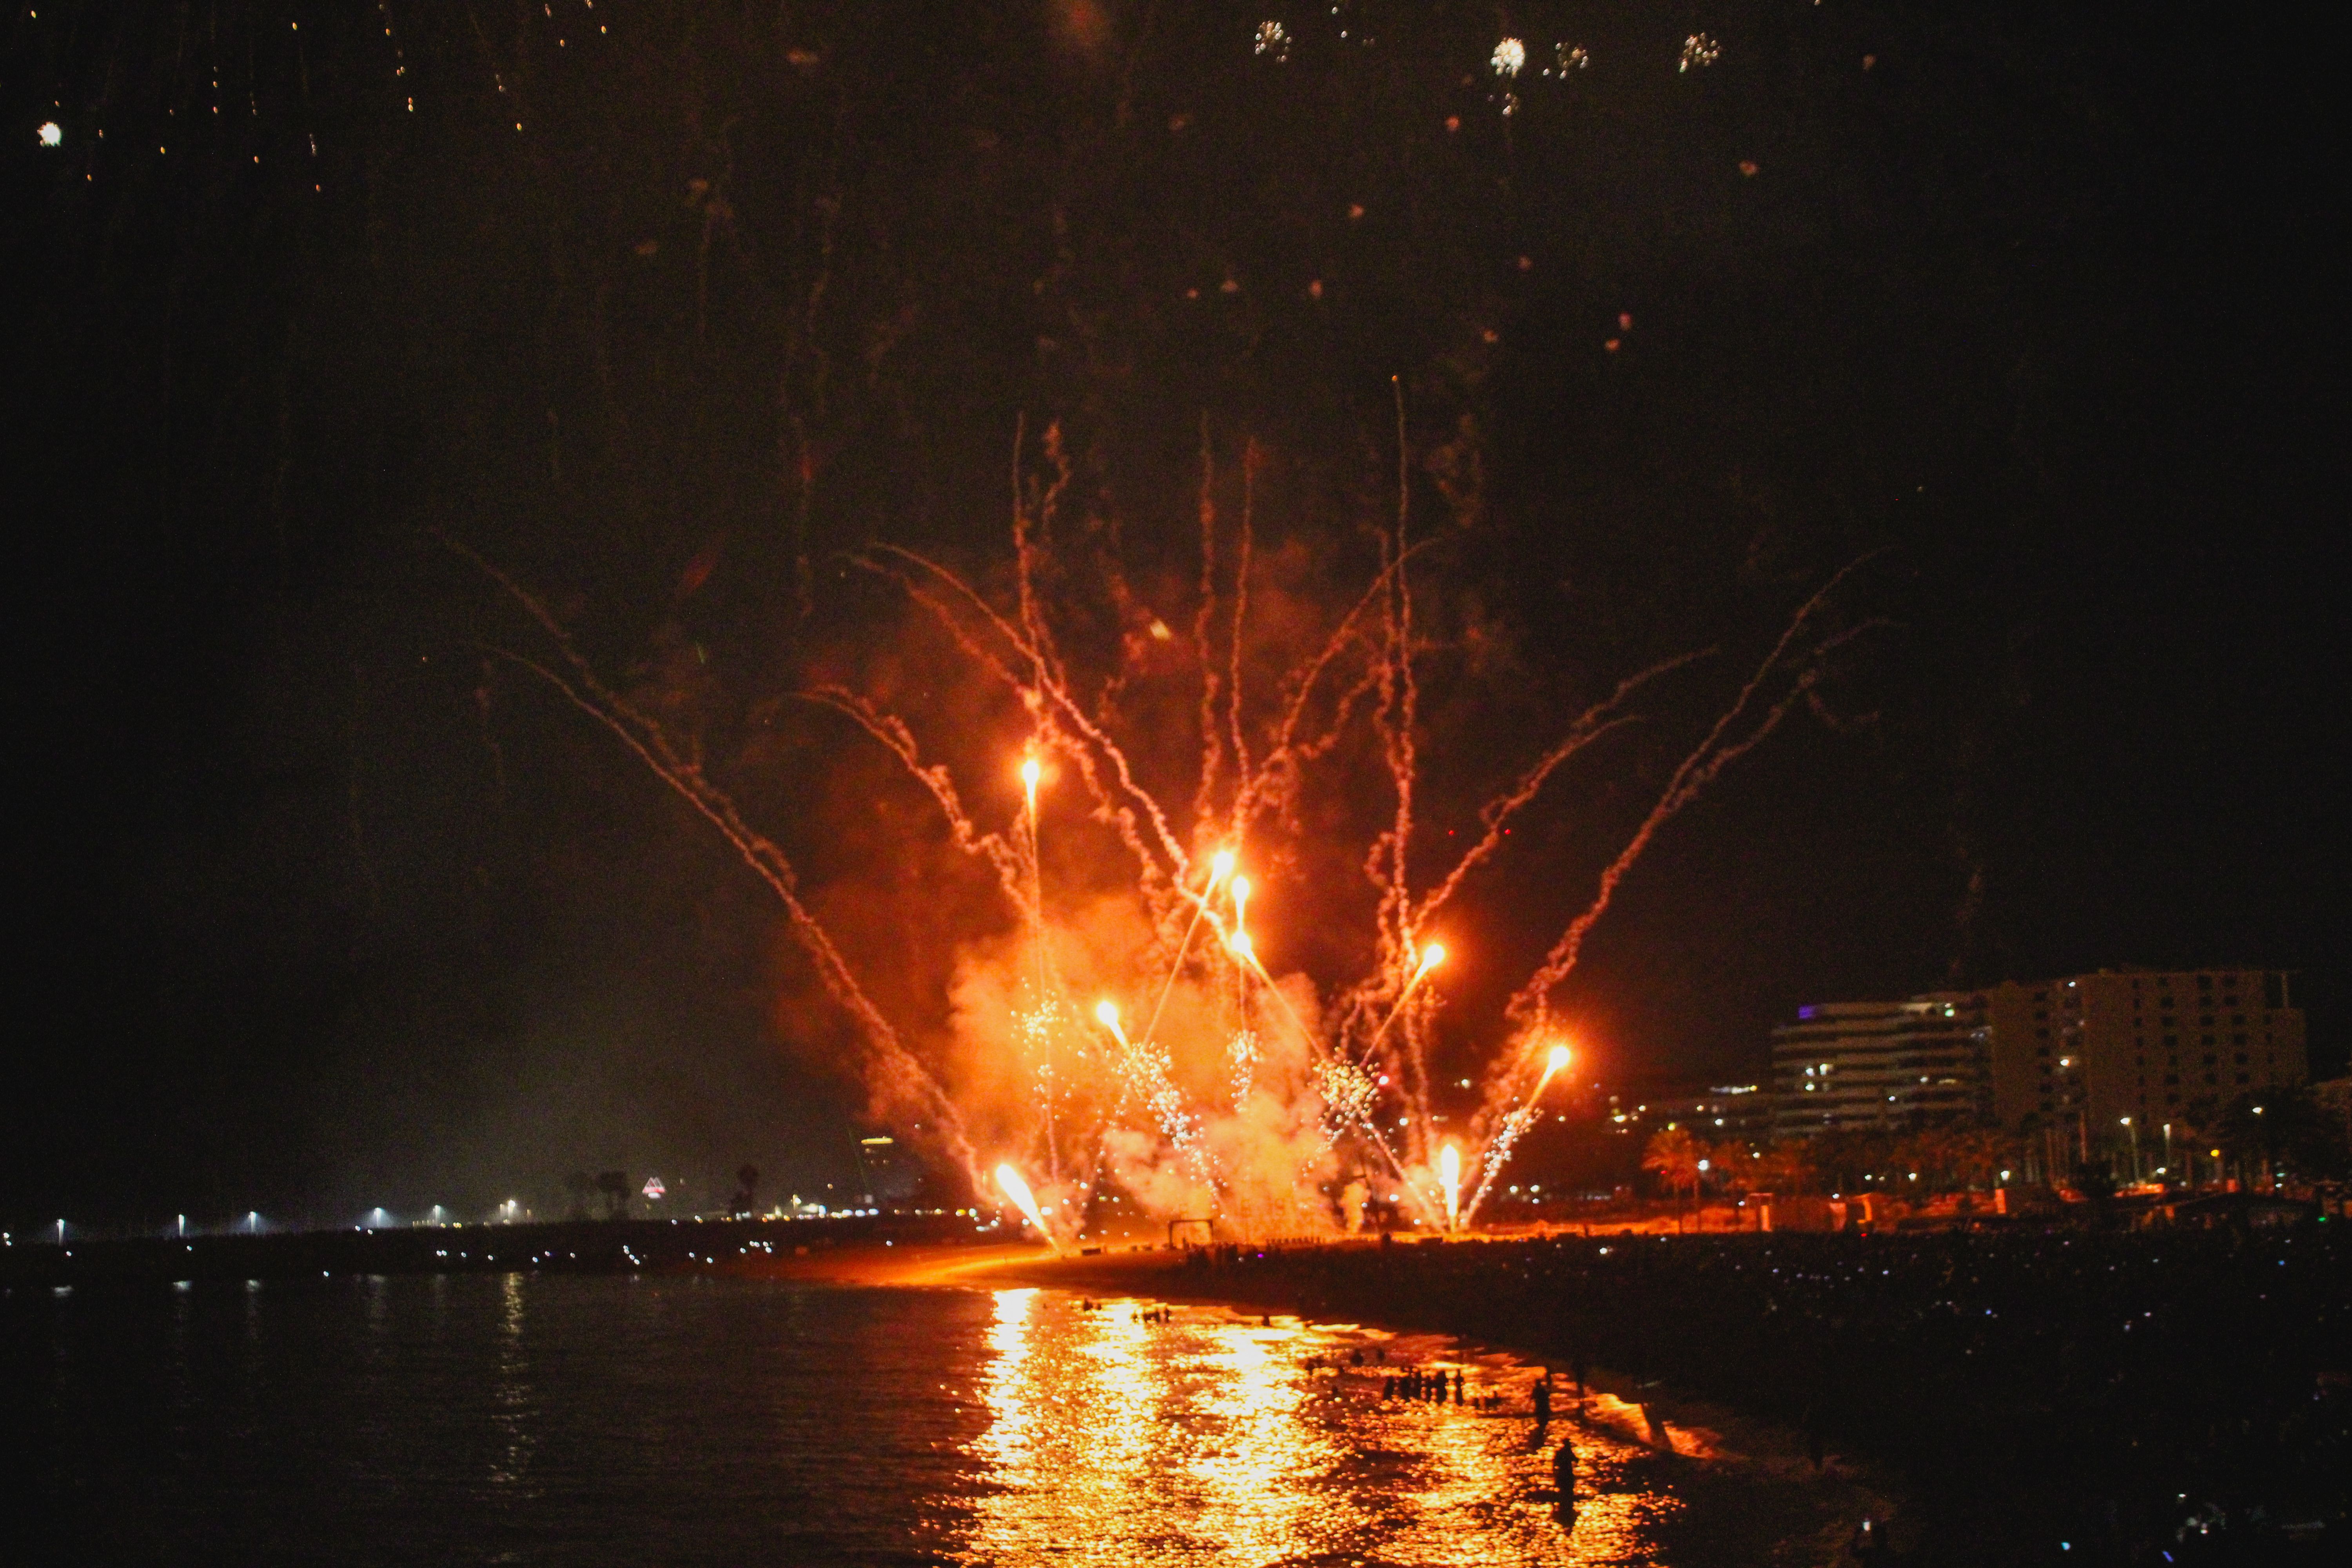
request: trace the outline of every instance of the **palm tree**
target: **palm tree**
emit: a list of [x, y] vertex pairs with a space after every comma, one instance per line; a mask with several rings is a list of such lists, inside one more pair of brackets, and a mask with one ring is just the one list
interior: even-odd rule
[[1783, 1199], [1810, 1191], [1815, 1174], [1811, 1151], [1803, 1143], [1789, 1142], [1775, 1146], [1759, 1156], [1753, 1180]]
[[[1671, 1126], [1654, 1134], [1647, 1142], [1641, 1168], [1656, 1175], [1669, 1192], [1695, 1193], [1700, 1177], [1700, 1163], [1706, 1153], [1699, 1141], [1686, 1130]], [[1678, 1231], [1685, 1227], [1678, 1217]]]

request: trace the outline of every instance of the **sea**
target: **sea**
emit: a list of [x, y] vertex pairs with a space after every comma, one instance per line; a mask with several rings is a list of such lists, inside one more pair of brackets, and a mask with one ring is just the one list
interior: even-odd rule
[[[973, 1564], [1617, 1564], [1765, 1561], [1772, 1539], [1802, 1527], [1780, 1485], [1692, 1486], [1696, 1468], [1610, 1429], [1560, 1419], [1541, 1434], [1527, 1414], [1535, 1369], [1493, 1352], [1360, 1327], [1033, 1289], [861, 1288], [728, 1278], [509, 1274], [181, 1283], [141, 1289], [13, 1289], [0, 1304], [0, 1427], [16, 1434], [0, 1546], [3, 1563]], [[1411, 1367], [1464, 1376], [1464, 1402], [1382, 1398], [1384, 1382]], [[1559, 1438], [1577, 1446], [1578, 1506], [1563, 1510], [1552, 1481]]]

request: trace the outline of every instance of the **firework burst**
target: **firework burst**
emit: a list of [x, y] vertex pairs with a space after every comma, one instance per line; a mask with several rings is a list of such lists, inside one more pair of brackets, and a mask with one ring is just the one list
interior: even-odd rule
[[[1254, 524], [1248, 502], [1229, 531], [1202, 483], [1198, 596], [1186, 679], [1196, 682], [1199, 755], [1188, 810], [1167, 804], [1165, 733], [1135, 721], [1117, 697], [1141, 678], [1084, 679], [1064, 643], [1084, 606], [1055, 540], [1066, 475], [1050, 432], [1048, 478], [1019, 488], [1005, 577], [992, 592], [926, 555], [877, 544], [854, 560], [896, 590], [1018, 717], [993, 751], [1021, 786], [1013, 819], [994, 827], [971, 805], [993, 792], [925, 751], [915, 722], [844, 684], [804, 692], [817, 707], [846, 717], [930, 797], [958, 853], [984, 868], [1020, 940], [966, 943], [964, 991], [1003, 1000], [961, 1008], [955, 1030], [1018, 1102], [974, 1088], [887, 1016], [801, 892], [798, 874], [655, 710], [604, 682], [537, 598], [475, 556], [557, 646], [554, 661], [511, 655], [603, 724], [725, 836], [786, 905], [789, 930], [858, 1027], [875, 1109], [1013, 1200], [1059, 1246], [1077, 1235], [1107, 1181], [1160, 1219], [1213, 1215], [1230, 1234], [1325, 1230], [1360, 1217], [1361, 1183], [1335, 1201], [1343, 1170], [1370, 1174], [1431, 1227], [1469, 1224], [1570, 1058], [1549, 1008], [1620, 883], [1663, 826], [1808, 696], [1828, 653], [1863, 628], [1826, 629], [1835, 578], [1807, 604], [1695, 747], [1505, 1012], [1508, 1037], [1488, 1052], [1476, 1110], [1441, 1140], [1431, 1060], [1447, 913], [1558, 772], [1630, 718], [1633, 700], [1700, 655], [1665, 660], [1631, 677], [1576, 718], [1480, 811], [1480, 834], [1433, 875], [1415, 876], [1435, 851], [1417, 836], [1422, 645], [1415, 629], [1417, 562], [1402, 464], [1397, 511], [1359, 596], [1283, 662], [1269, 666], [1250, 625]], [[1302, 808], [1327, 788], [1378, 813], [1354, 858], [1372, 890], [1362, 970], [1341, 979], [1269, 968], [1269, 952], [1327, 922], [1303, 868], [1332, 859]], [[1082, 889], [1056, 891], [1069, 870], [1045, 849], [1055, 841], [1085, 860]], [[1133, 597], [1115, 574], [1108, 597]]]

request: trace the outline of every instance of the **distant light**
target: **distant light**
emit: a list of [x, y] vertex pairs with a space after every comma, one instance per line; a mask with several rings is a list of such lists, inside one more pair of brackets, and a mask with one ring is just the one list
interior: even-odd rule
[[1491, 57], [1491, 67], [1496, 74], [1507, 79], [1515, 78], [1523, 68], [1526, 58], [1526, 50], [1523, 42], [1516, 37], [1505, 37], [1497, 43]]
[[62, 128], [56, 121], [46, 121], [39, 126], [37, 133], [39, 144], [44, 147], [54, 148], [61, 145], [63, 138]]

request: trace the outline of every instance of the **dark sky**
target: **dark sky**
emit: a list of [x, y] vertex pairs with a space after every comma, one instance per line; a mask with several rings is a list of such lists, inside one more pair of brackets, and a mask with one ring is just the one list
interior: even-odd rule
[[[20, 5], [0, 26], [0, 185], [16, 942], [0, 1149], [11, 1223], [479, 1204], [615, 1164], [706, 1192], [751, 1159], [780, 1192], [846, 1180], [856, 1106], [763, 890], [621, 751], [489, 656], [526, 629], [436, 538], [460, 538], [537, 584], [615, 672], [687, 658], [745, 702], [887, 623], [837, 553], [879, 537], [981, 563], [1001, 537], [1014, 424], [1062, 422], [1088, 500], [1143, 562], [1181, 573], [1202, 419], [1229, 463], [1246, 437], [1265, 451], [1269, 539], [1339, 529], [1391, 504], [1391, 376], [1409, 392], [1411, 455], [1442, 578], [1525, 671], [1515, 703], [1438, 707], [1432, 729], [1468, 774], [1507, 770], [1562, 706], [1664, 650], [1751, 647], [1836, 567], [1870, 551], [1853, 612], [1885, 620], [1805, 714], [1676, 824], [1635, 873], [1563, 998], [1608, 1079], [1752, 1077], [1771, 1024], [1802, 1003], [2129, 964], [2259, 963], [2297, 970], [2320, 1064], [2340, 1069], [2347, 932], [2339, 832], [2341, 349], [2330, 247], [2344, 223], [2326, 50], [2277, 7], [2189, 8], [2163, 23], [2110, 6], [1811, 4], [1666, 6], [1230, 4], [302, 5]], [[1665, 750], [1642, 750], [1540, 826], [1478, 918], [1489, 951], [1543, 945]], [[824, 767], [802, 759], [746, 795], [782, 837], [822, 840]], [[1507, 33], [1528, 46], [1509, 114], [1487, 56]], [[1676, 69], [1692, 33], [1720, 54]]]

